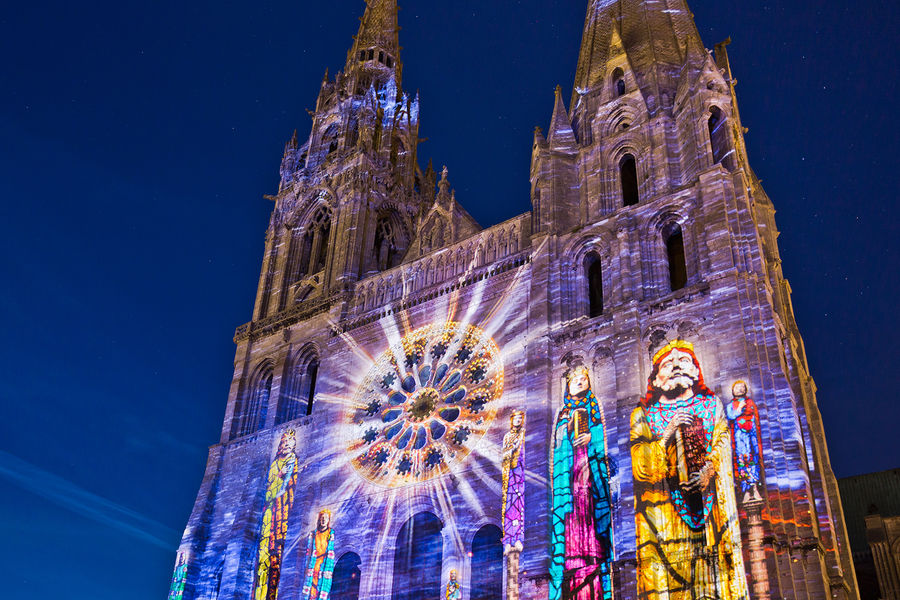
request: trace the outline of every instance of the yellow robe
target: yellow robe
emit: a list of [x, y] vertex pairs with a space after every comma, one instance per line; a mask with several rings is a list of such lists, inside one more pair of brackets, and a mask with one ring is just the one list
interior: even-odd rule
[[745, 600], [749, 598], [741, 548], [740, 533], [733, 483], [730, 433], [721, 402], [717, 401], [712, 422], [705, 424], [713, 428], [711, 448], [705, 459], [714, 466], [715, 474], [710, 485], [715, 487], [715, 500], [705, 524], [699, 529], [692, 529], [676, 510], [669, 485], [677, 480], [675, 443], [667, 447], [653, 434], [645, 409], [640, 405], [631, 415], [631, 453], [634, 482], [638, 570], [638, 597], [642, 600], [689, 600], [707, 598], [722, 600]]

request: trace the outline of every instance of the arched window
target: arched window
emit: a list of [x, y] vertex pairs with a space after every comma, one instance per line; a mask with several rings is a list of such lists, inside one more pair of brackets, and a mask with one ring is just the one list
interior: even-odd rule
[[589, 315], [591, 318], [599, 316], [603, 313], [604, 308], [603, 301], [603, 287], [602, 264], [599, 256], [592, 252], [586, 257], [584, 265], [585, 271], [585, 275], [588, 285]]
[[626, 94], [626, 87], [624, 75], [624, 71], [620, 68], [616, 68], [613, 73], [612, 80], [616, 96], [620, 97]]
[[711, 114], [708, 121], [708, 126], [713, 160], [714, 164], [722, 164], [727, 170], [733, 170], [734, 166], [733, 157], [729, 143], [727, 121], [723, 112], [718, 107], [714, 106], [710, 110]]
[[503, 548], [501, 540], [502, 534], [500, 528], [494, 525], [487, 525], [478, 530], [474, 537], [472, 547], [471, 591], [470, 600], [499, 600], [502, 596], [503, 566]]
[[271, 364], [267, 364], [259, 369], [253, 379], [244, 404], [245, 408], [242, 415], [238, 435], [242, 436], [252, 434], [264, 427], [273, 383], [273, 369]]
[[338, 136], [339, 131], [337, 125], [333, 124], [328, 127], [322, 137], [322, 141], [321, 148], [327, 148], [326, 156], [329, 156], [337, 150], [339, 145]]
[[313, 347], [311, 346], [300, 352], [298, 357], [292, 362], [283, 385], [276, 418], [276, 425], [282, 424], [312, 413], [319, 368], [319, 359]]
[[684, 240], [682, 230], [680, 226], [676, 224], [664, 232], [664, 240], [667, 254], [671, 291], [679, 290], [685, 287], [687, 283], [687, 273]]
[[331, 210], [326, 206], [322, 206], [316, 212], [307, 226], [302, 245], [300, 276], [312, 275], [324, 269], [328, 252], [328, 247], [330, 239], [331, 217]]
[[361, 560], [359, 556], [351, 551], [341, 556], [335, 566], [332, 578], [332, 584], [330, 596], [331, 600], [358, 600], [359, 596], [361, 572], [360, 568]]
[[318, 359], [313, 359], [307, 367], [305, 377], [307, 384], [305, 392], [307, 396], [306, 401], [306, 415], [312, 414], [319, 367]]
[[639, 200], [639, 195], [637, 174], [635, 157], [631, 154], [626, 154], [620, 161], [619, 165], [620, 171], [620, 179], [622, 191], [623, 205], [627, 207], [638, 204]]
[[374, 245], [373, 249], [378, 270], [385, 270], [396, 266], [397, 252], [396, 238], [394, 228], [389, 216], [385, 215], [377, 219]]
[[394, 563], [392, 600], [409, 600], [436, 599], [441, 597], [441, 583], [443, 542], [441, 532], [443, 525], [435, 515], [427, 512], [421, 512], [407, 520], [398, 533], [395, 550]]

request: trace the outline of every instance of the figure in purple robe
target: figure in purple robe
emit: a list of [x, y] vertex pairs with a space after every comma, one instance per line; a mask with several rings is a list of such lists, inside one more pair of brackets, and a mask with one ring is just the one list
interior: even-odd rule
[[525, 431], [525, 413], [521, 411], [514, 411], [510, 419], [511, 429], [504, 437], [502, 449], [502, 498], [503, 538], [504, 552], [508, 553], [512, 550], [522, 551], [524, 542], [524, 508], [525, 472], [522, 448]]

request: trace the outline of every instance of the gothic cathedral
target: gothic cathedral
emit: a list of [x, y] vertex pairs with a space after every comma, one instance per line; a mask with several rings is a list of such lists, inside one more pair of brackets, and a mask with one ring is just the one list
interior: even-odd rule
[[237, 328], [235, 366], [220, 441], [210, 449], [206, 471], [177, 556], [169, 600], [695, 600], [858, 599], [839, 498], [809, 370], [779, 256], [773, 205], [749, 165], [725, 42], [706, 51], [685, 0], [590, 0], [572, 97], [557, 89], [548, 132], [535, 131], [531, 167], [531, 211], [485, 229], [457, 201], [446, 169], [422, 168], [418, 154], [420, 101], [403, 90], [396, 0], [369, 0], [343, 71], [322, 81], [308, 141], [293, 137], [285, 147], [251, 323]]

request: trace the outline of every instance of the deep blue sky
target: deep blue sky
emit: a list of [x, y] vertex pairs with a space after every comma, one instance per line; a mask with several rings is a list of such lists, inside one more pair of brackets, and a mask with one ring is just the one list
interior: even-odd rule
[[[295, 127], [305, 136], [323, 72], [341, 68], [364, 5], [361, 0], [268, 3], [194, 2], [37, 2], [8, 4], [0, 16], [0, 234], [0, 306], [7, 319], [0, 348], [0, 586], [6, 597], [43, 599], [160, 600], [166, 593], [176, 546], [203, 473], [207, 446], [217, 441], [232, 371], [234, 327], [250, 319], [270, 205], [261, 195], [274, 192], [283, 144]], [[816, 381], [835, 470], [839, 477], [900, 466], [896, 429], [896, 300], [900, 295], [898, 225], [897, 49], [898, 3], [692, 1], [706, 47], [732, 35], [731, 55], [752, 163], [776, 205], [784, 268]], [[533, 127], [549, 123], [554, 86], [561, 83], [569, 97], [587, 0], [475, 1], [407, 0], [400, 15], [406, 88], [421, 90], [423, 155], [448, 166], [458, 198], [484, 226], [528, 210], [528, 169]]]

